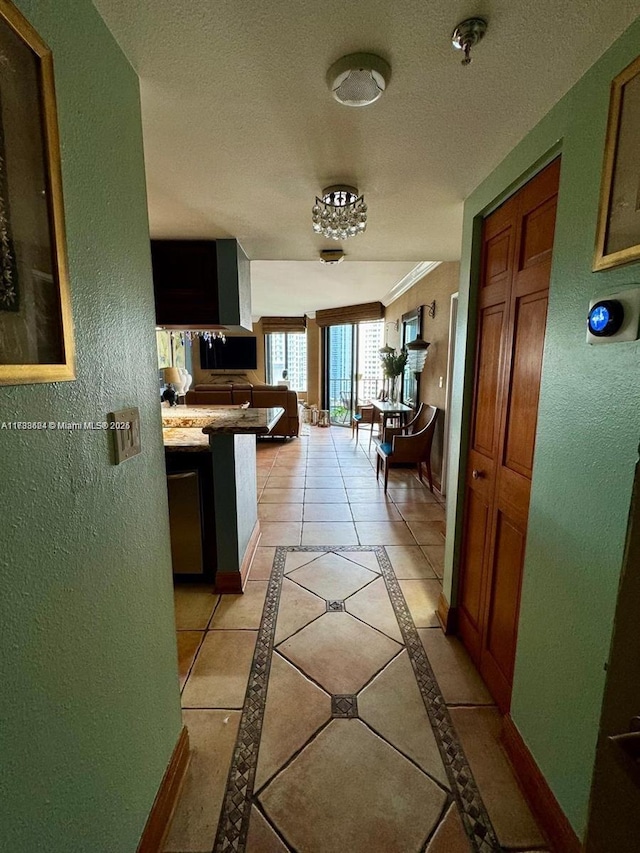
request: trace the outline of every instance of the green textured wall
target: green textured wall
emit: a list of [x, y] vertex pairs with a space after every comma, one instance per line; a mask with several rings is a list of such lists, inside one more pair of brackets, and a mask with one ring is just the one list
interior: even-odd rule
[[[452, 415], [455, 432], [464, 447], [467, 425], [461, 413], [470, 391], [472, 333], [467, 319], [474, 313], [474, 283], [478, 269], [476, 252], [479, 218], [549, 157], [551, 150], [562, 150], [562, 168], [553, 263], [514, 689], [511, 713], [516, 724], [577, 833], [584, 833], [598, 725], [634, 472], [640, 438], [640, 347], [639, 342], [592, 347], [585, 343], [585, 325], [589, 299], [640, 283], [639, 264], [600, 273], [591, 273], [610, 82], [640, 51], [640, 20], [628, 30], [466, 201], [458, 329], [459, 350]], [[448, 529], [460, 531], [462, 511], [462, 487], [449, 491]], [[445, 591], [455, 602], [454, 547], [451, 536], [447, 549]], [[460, 456], [456, 452], [450, 482], [456, 483]]]
[[1, 668], [0, 774], [2, 794], [0, 849], [13, 853], [91, 851], [109, 853], [133, 853], [180, 729], [165, 479], [156, 375], [154, 324], [138, 84], [137, 78], [89, 0], [28, 0], [19, 0], [18, 5], [53, 50], [56, 74], [69, 261], [77, 353], [77, 382], [0, 388], [0, 420], [102, 420], [108, 411], [136, 404], [141, 410], [143, 454], [119, 467], [110, 464], [108, 436], [99, 432], [0, 432], [1, 481], [0, 609], [3, 634]]

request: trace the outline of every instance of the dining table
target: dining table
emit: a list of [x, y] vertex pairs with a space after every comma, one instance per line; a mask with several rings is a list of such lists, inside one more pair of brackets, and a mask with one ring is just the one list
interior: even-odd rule
[[386, 427], [389, 420], [398, 418], [400, 427], [404, 424], [408, 415], [414, 413], [414, 409], [410, 406], [399, 402], [395, 403], [388, 401], [374, 400], [370, 403], [378, 413], [382, 420], [380, 435], [380, 439], [383, 440]]

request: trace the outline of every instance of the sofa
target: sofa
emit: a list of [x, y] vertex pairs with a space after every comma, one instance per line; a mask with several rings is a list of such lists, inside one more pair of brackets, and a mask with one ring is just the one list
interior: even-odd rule
[[254, 408], [282, 407], [285, 411], [272, 430], [271, 437], [297, 437], [299, 433], [299, 422], [297, 393], [283, 386], [255, 385], [248, 383], [229, 383], [225, 384], [198, 384], [186, 394], [186, 405], [217, 405], [221, 406], [240, 405], [248, 403]]

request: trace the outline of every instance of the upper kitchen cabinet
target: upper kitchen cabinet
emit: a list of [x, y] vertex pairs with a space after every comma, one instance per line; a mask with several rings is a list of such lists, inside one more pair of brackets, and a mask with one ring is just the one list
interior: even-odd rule
[[173, 329], [205, 329], [252, 330], [251, 317], [251, 292], [249, 260], [238, 242], [233, 239], [217, 240], [151, 240], [151, 247], [157, 326]]

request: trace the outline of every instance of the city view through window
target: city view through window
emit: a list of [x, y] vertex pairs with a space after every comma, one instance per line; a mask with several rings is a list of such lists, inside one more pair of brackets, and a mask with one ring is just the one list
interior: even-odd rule
[[276, 384], [282, 380], [287, 380], [291, 389], [300, 392], [307, 392], [307, 342], [306, 333], [271, 333], [266, 336], [266, 355], [267, 383]]
[[383, 346], [384, 322], [380, 320], [352, 325], [331, 326], [328, 330], [328, 377], [329, 405], [332, 421], [338, 424], [350, 422], [351, 416], [358, 405], [365, 404], [376, 398], [383, 386], [383, 378], [379, 350]]

